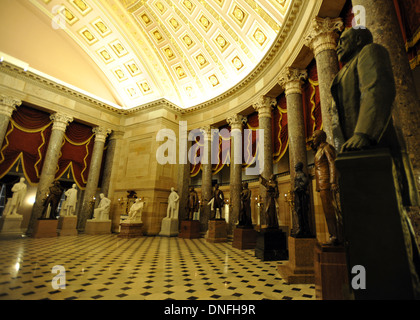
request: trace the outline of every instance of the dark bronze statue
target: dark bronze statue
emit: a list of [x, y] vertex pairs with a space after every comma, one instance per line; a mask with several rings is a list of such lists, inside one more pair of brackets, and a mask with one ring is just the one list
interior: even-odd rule
[[334, 147], [326, 142], [327, 137], [325, 132], [321, 130], [316, 130], [313, 134], [312, 148], [316, 151], [314, 159], [316, 184], [316, 191], [320, 193], [321, 200], [323, 209], [327, 224], [329, 235], [330, 233], [330, 244], [338, 244], [342, 242], [341, 227], [342, 221], [338, 208], [339, 208], [337, 200], [338, 187], [337, 174], [335, 164], [336, 152]]
[[219, 219], [222, 219], [222, 211], [224, 204], [224, 196], [223, 192], [219, 189], [219, 185], [217, 183], [214, 188], [213, 197], [214, 204], [213, 202], [214, 214], [213, 219], [217, 219], [216, 218], [217, 211], [219, 211]]
[[248, 187], [248, 183], [244, 182], [242, 186], [242, 189], [240, 197], [241, 201], [241, 205], [239, 215], [239, 220], [238, 227], [245, 228], [252, 228], [251, 205], [251, 192]]
[[59, 181], [54, 181], [52, 185], [51, 185], [49, 189], [49, 193], [43, 203], [44, 208], [42, 212], [41, 219], [45, 219], [46, 217], [49, 204], [51, 208], [50, 213], [50, 219], [56, 219], [57, 215], [58, 215], [57, 210], [63, 191], [63, 189], [60, 185]]
[[197, 193], [194, 189], [194, 187], [190, 187], [189, 190], [188, 200], [187, 205], [186, 212], [187, 210], [187, 220], [193, 220], [194, 212], [197, 212], [199, 208], [198, 194]]
[[278, 220], [277, 216], [276, 201], [279, 195], [278, 185], [274, 175], [271, 175], [270, 179], [268, 180], [261, 176], [259, 178], [260, 183], [267, 189], [267, 202], [265, 210], [265, 214], [266, 218], [267, 228], [274, 229], [279, 227]]
[[298, 224], [297, 229], [295, 232], [294, 237], [299, 238], [312, 237], [310, 229], [309, 220], [310, 198], [308, 189], [309, 183], [309, 179], [307, 175], [303, 172], [303, 162], [298, 162], [295, 166], [294, 191], [294, 208], [298, 219]]

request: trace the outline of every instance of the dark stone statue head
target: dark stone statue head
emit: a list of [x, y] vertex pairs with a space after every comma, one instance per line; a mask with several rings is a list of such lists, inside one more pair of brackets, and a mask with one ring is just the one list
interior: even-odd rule
[[248, 182], [244, 182], [243, 185], [243, 189], [248, 189]]
[[303, 170], [303, 163], [301, 162], [299, 162], [295, 164], [295, 171], [298, 172]]
[[364, 28], [364, 29], [360, 28], [360, 29], [351, 28], [343, 32], [339, 40], [338, 45], [336, 49], [338, 57], [340, 61], [345, 63], [349, 61], [365, 46], [369, 44], [373, 43], [373, 38], [372, 34], [368, 29]]
[[316, 150], [320, 144], [326, 142], [327, 138], [326, 133], [322, 130], [317, 130], [313, 132], [312, 139], [313, 139], [312, 144], [312, 148]]

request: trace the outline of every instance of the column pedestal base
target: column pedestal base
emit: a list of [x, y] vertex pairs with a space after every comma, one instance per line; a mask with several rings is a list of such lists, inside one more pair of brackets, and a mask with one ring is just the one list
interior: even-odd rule
[[232, 247], [243, 250], [246, 249], [255, 249], [257, 236], [257, 231], [252, 228], [246, 228], [236, 227], [233, 234], [233, 238]]
[[111, 232], [111, 225], [112, 221], [110, 220], [100, 220], [88, 219], [86, 223], [85, 232], [85, 234], [95, 235], [106, 234], [110, 234]]
[[179, 221], [178, 219], [170, 218], [164, 218], [162, 221], [161, 230], [159, 234], [159, 236], [166, 236], [168, 237], [177, 236], [179, 232], [178, 229], [179, 225]]
[[77, 227], [77, 216], [63, 216], [59, 217], [58, 222], [57, 232], [59, 236], [74, 236], [78, 234]]
[[191, 239], [200, 238], [201, 234], [200, 233], [200, 221], [196, 220], [186, 220], [181, 222], [181, 229], [179, 234], [178, 237], [182, 238]]
[[34, 229], [32, 236], [32, 237], [37, 238], [48, 238], [55, 237], [57, 236], [57, 232], [58, 220], [56, 219], [38, 219], [35, 224]]
[[266, 228], [261, 231], [257, 236], [256, 246], [255, 251], [255, 256], [263, 261], [269, 261], [288, 260], [287, 241], [285, 233], [279, 229], [272, 229]]
[[314, 238], [299, 238], [289, 237], [288, 245], [289, 255], [289, 261], [278, 266], [278, 272], [284, 280], [290, 284], [308, 284], [315, 283], [314, 262], [314, 258], [315, 256], [314, 251], [317, 240]]
[[143, 236], [143, 223], [127, 223], [125, 222], [120, 224], [121, 228], [118, 237], [127, 239], [128, 238], [138, 238]]
[[212, 243], [225, 242], [227, 241], [227, 224], [225, 220], [223, 219], [219, 219], [221, 220], [209, 220], [208, 225], [208, 234], [206, 239], [207, 241]]

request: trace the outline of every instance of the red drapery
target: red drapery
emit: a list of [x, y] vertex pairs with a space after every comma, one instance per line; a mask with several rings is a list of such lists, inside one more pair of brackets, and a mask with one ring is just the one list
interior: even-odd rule
[[44, 161], [52, 126], [52, 122], [49, 114], [32, 108], [23, 103], [12, 115], [7, 130], [0, 154], [0, 178], [7, 174], [19, 160], [22, 166], [25, 177], [30, 184], [34, 184], [38, 183]]

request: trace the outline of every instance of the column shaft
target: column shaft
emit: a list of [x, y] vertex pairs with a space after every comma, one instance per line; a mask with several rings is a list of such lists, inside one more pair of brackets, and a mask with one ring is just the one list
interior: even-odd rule
[[208, 220], [209, 222], [211, 208], [207, 205], [208, 201], [212, 198], [212, 175], [211, 152], [211, 127], [207, 127], [202, 130], [206, 132], [204, 140], [205, 147], [204, 150], [204, 154], [202, 158], [202, 180], [201, 195], [200, 212], [200, 216], [201, 232], [207, 231], [208, 227]]
[[101, 189], [101, 193], [102, 193], [107, 197], [109, 197], [109, 191], [113, 166], [115, 155], [116, 147], [118, 140], [122, 138], [123, 133], [121, 132], [117, 132], [113, 131], [111, 135], [108, 144], [106, 154], [106, 160], [104, 166], [102, 181]]

